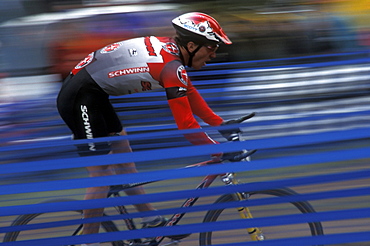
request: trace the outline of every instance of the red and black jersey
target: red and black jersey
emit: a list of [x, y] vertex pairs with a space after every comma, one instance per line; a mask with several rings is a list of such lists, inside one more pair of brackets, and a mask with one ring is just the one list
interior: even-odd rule
[[[211, 110], [207, 104], [192, 84], [183, 65], [179, 56], [179, 49], [175, 42], [172, 38], [151, 36], [132, 39], [114, 43], [96, 51], [91, 53], [72, 70], [73, 75], [83, 68], [84, 68], [101, 88], [108, 94], [116, 96], [136, 93], [161, 88], [165, 88], [168, 102], [176, 122], [179, 129], [192, 129], [200, 127], [193, 114], [197, 115], [206, 123], [213, 126], [217, 126], [221, 124], [223, 120]], [[216, 143], [204, 133], [197, 133], [195, 134], [187, 134], [186, 137], [194, 144], [203, 144]]]

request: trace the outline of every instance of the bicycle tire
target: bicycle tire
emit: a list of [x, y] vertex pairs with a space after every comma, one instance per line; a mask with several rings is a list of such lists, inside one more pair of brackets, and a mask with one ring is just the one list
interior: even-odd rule
[[[227, 230], [220, 232], [212, 232], [212, 231], [200, 233], [199, 242], [201, 246], [211, 245], [213, 244], [245, 242], [252, 241], [245, 229], [241, 229], [231, 232]], [[288, 209], [290, 214], [292, 209], [297, 210], [295, 213], [314, 213], [315, 211], [309, 203], [305, 201], [300, 201], [279, 205], [275, 204], [267, 206], [253, 206], [249, 208], [253, 216], [256, 217], [262, 213], [262, 217], [266, 216], [269, 206], [274, 206], [273, 211], [281, 211], [276, 207], [281, 205], [281, 208]], [[309, 236], [323, 235], [323, 228], [320, 222], [310, 222], [294, 226], [293, 237], [301, 236], [302, 235], [297, 235], [297, 232], [306, 234], [302, 236]], [[282, 196], [297, 195], [297, 193], [287, 187], [283, 189], [265, 190], [253, 192], [246, 192], [250, 200], [259, 196], [265, 197], [272, 196], [278, 197]], [[220, 209], [208, 211], [202, 223], [221, 221], [220, 217], [224, 212], [225, 220], [230, 220], [231, 218], [229, 214], [224, 210], [227, 210], [234, 214], [236, 219], [241, 219], [235, 208], [228, 209]], [[278, 226], [272, 227], [261, 227], [263, 233], [267, 240], [269, 239], [275, 239], [282, 238], [273, 230], [276, 230]], [[230, 194], [226, 194], [217, 199], [215, 203], [222, 203], [235, 201], [234, 197]], [[284, 227], [281, 232], [286, 234], [288, 225]], [[243, 235], [235, 234], [237, 233], [243, 233]], [[282, 213], [287, 213], [284, 209]], [[271, 229], [271, 236], [269, 233]], [[271, 216], [268, 213], [267, 216]], [[241, 236], [244, 239], [240, 239]], [[283, 214], [276, 214], [281, 215]]]
[[[52, 214], [50, 213], [37, 213], [35, 214], [27, 214], [18, 216], [12, 223], [11, 226], [15, 226], [26, 225], [36, 218], [46, 214]], [[103, 221], [101, 224], [101, 228], [106, 232], [112, 232], [119, 231], [116, 226], [112, 221]], [[22, 231], [13, 231], [5, 234], [3, 241], [4, 242], [10, 242], [17, 241], [21, 232]], [[52, 200], [48, 200], [41, 203], [43, 203], [67, 202], [72, 201], [77, 201], [73, 199], [54, 199]], [[82, 210], [75, 210], [73, 211], [67, 211], [67, 213], [74, 212], [81, 218], [82, 218]], [[117, 241], [119, 242], [111, 242], [111, 246], [122, 246], [125, 244], [122, 242]], [[72, 230], [73, 232], [77, 230], [78, 226], [74, 225]], [[73, 233], [70, 233], [69, 236], [72, 236]], [[61, 212], [55, 212], [58, 213], [63, 213]], [[68, 246], [72, 246], [74, 245], [70, 245]], [[48, 234], [48, 232], [45, 233]]]

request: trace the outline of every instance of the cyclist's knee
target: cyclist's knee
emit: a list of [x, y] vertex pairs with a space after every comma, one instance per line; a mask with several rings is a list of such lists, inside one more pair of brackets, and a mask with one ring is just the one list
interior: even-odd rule
[[136, 168], [135, 163], [131, 162], [127, 163], [124, 163], [112, 165], [116, 172], [116, 173], [121, 174], [136, 173], [138, 172]]
[[96, 177], [112, 175], [114, 174], [111, 168], [107, 165], [105, 166], [96, 166], [86, 167], [89, 173], [89, 176], [92, 177]]
[[[117, 141], [112, 141], [112, 153], [125, 153], [132, 152], [132, 150], [129, 141], [126, 139], [121, 139]], [[113, 136], [123, 136], [127, 135], [126, 131], [124, 130], [123, 130], [119, 133], [111, 133], [108, 135]]]

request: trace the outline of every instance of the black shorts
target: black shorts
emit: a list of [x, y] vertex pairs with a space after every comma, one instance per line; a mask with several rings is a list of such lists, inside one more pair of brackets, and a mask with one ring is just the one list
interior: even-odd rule
[[[109, 95], [102, 90], [90, 76], [84, 68], [75, 75], [68, 76], [64, 82], [57, 98], [57, 108], [62, 118], [74, 134], [74, 139], [91, 139], [101, 137], [107, 137], [111, 133], [117, 133], [122, 131], [122, 125], [112, 105], [109, 100]], [[104, 154], [110, 153], [110, 142], [104, 142], [102, 143], [90, 143], [81, 145], [77, 145], [79, 153], [82, 156]]]

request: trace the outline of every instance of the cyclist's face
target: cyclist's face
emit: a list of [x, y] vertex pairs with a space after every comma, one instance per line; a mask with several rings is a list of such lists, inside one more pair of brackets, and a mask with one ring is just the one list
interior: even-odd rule
[[[218, 47], [218, 45], [203, 45], [196, 53], [194, 57], [193, 56], [192, 67], [195, 69], [200, 69], [207, 64], [205, 63], [209, 61], [212, 59], [216, 58], [216, 51]], [[193, 50], [194, 50], [199, 46], [195, 44], [194, 43]], [[192, 50], [190, 49], [189, 49], [190, 51]]]

